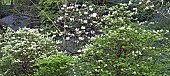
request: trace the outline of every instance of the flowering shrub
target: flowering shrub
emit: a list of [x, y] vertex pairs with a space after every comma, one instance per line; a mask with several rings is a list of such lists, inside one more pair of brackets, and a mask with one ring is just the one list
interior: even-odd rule
[[169, 70], [168, 69], [169, 61], [164, 61], [167, 59], [165, 58], [161, 58], [168, 55], [164, 55], [169, 51], [168, 45], [158, 46], [163, 39], [168, 39], [164, 42], [169, 43], [169, 39], [168, 38], [163, 36], [163, 34], [167, 34], [170, 32], [162, 31], [159, 30], [155, 31], [147, 30], [142, 27], [132, 23], [127, 26], [123, 26], [113, 30], [109, 30], [109, 32], [102, 36], [100, 36], [93, 38], [93, 44], [89, 46], [88, 45], [88, 49], [84, 54], [80, 56], [80, 60], [73, 70], [76, 75], [83, 75], [92, 76], [96, 75], [109, 76], [113, 76], [111, 75], [118, 76], [133, 76], [131, 75], [140, 76], [147, 76], [164, 75], [168, 75]]
[[[33, 71], [30, 66], [35, 62], [35, 58], [36, 59], [43, 56], [47, 56], [57, 53], [56, 46], [54, 46], [58, 43], [53, 42], [51, 38], [46, 35], [43, 35], [38, 32], [38, 29], [33, 29], [23, 28], [17, 31], [13, 31], [10, 29], [7, 30], [7, 33], [2, 36], [3, 35], [0, 35], [1, 39], [0, 47], [1, 53], [0, 61], [2, 64], [0, 74], [4, 73], [6, 71], [9, 73], [7, 74], [16, 75], [23, 73], [29, 73]], [[7, 62], [9, 63], [4, 63]]]
[[[69, 49], [75, 50], [80, 49], [80, 46], [85, 45], [91, 37], [92, 37], [98, 34], [100, 34], [102, 33], [98, 30], [101, 28], [96, 26], [99, 21], [100, 21], [102, 13], [101, 13], [104, 8], [102, 7], [97, 6], [97, 5], [85, 3], [81, 4], [81, 2], [72, 1], [64, 4], [64, 3], [60, 5], [60, 2], [56, 1], [44, 1], [42, 0], [42, 3], [40, 0], [40, 5], [43, 5], [39, 7], [43, 7], [42, 11], [45, 11], [50, 14], [49, 16], [51, 19], [53, 23], [53, 28], [51, 28], [52, 24], [49, 25], [51, 26], [43, 26], [43, 28], [47, 28], [50, 30], [48, 31], [47, 29], [43, 29], [47, 32], [52, 34], [50, 35], [56, 35], [56, 37], [60, 36], [61, 37], [67, 41], [67, 45], [66, 50]], [[46, 19], [48, 18], [41, 17], [44, 18], [41, 20], [45, 21], [46, 24], [50, 22]], [[55, 30], [59, 31], [60, 32], [54, 33], [52, 32], [57, 31]], [[44, 7], [45, 4], [45, 6], [52, 6], [48, 8], [46, 7]], [[55, 9], [51, 9], [54, 8], [55, 6]], [[42, 14], [41, 12], [40, 15]], [[52, 29], [56, 29], [54, 30]], [[54, 5], [55, 4], [57, 5]], [[49, 13], [50, 12], [52, 13]]]

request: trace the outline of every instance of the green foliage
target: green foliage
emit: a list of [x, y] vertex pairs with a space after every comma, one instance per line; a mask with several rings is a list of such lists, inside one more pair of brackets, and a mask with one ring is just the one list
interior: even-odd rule
[[42, 27], [41, 27], [44, 31], [44, 33], [55, 31], [57, 30], [52, 24], [52, 23], [49, 19], [49, 18], [54, 21], [56, 17], [57, 15], [58, 17], [58, 12], [62, 4], [62, 0], [40, 0], [39, 3], [39, 8], [41, 9], [39, 13], [40, 19], [41, 19]]
[[71, 68], [74, 62], [74, 59], [72, 57], [61, 54], [56, 54], [58, 55], [52, 55], [49, 57], [37, 60], [39, 61], [34, 64], [37, 66], [39, 66], [39, 69], [37, 69], [37, 73], [36, 71], [34, 75], [37, 76], [68, 76], [70, 68]]
[[[87, 0], [39, 0], [39, 6], [40, 10], [39, 15], [41, 19], [42, 25], [41, 30], [44, 34], [40, 34], [37, 29], [30, 29], [24, 28], [20, 30], [16, 31], [8, 30], [6, 34], [0, 35], [0, 75], [6, 76], [21, 75], [50, 76], [91, 76], [170, 76], [170, 62], [169, 58], [170, 52], [169, 17], [169, 12], [165, 13], [160, 11], [169, 10], [169, 3], [164, 1], [156, 0], [152, 1], [148, 0], [118, 0], [114, 3], [107, 0]], [[57, 47], [56, 49], [58, 43], [57, 40], [59, 36], [63, 38], [63, 45], [65, 40], [67, 45], [66, 50], [71, 50], [77, 51], [83, 53], [78, 56], [69, 56], [62, 54], [58, 54]], [[151, 25], [155, 25], [154, 21], [149, 23], [155, 15], [155, 13], [161, 14], [163, 18], [158, 18], [156, 22], [158, 26], [153, 26]], [[89, 38], [92, 40], [92, 44], [87, 45], [83, 50], [77, 50], [83, 45], [89, 42]], [[24, 1], [16, 0], [22, 2], [20, 3], [26, 2], [25, 5], [30, 5], [31, 2], [22, 0]], [[102, 31], [98, 31], [101, 29], [102, 27]], [[74, 60], [78, 58], [78, 61]], [[108, 2], [109, 4], [104, 4]], [[152, 26], [151, 28], [146, 28]], [[105, 5], [107, 6], [100, 6]]]
[[[52, 38], [48, 37], [45, 35], [40, 34], [38, 31], [38, 29], [33, 29], [23, 28], [19, 30], [15, 31], [12, 31], [12, 30], [8, 28], [7, 33], [2, 36], [3, 35], [0, 35], [1, 43], [0, 42], [1, 49], [0, 47], [1, 52], [1, 56], [0, 58], [2, 65], [0, 69], [1, 69], [0, 74], [4, 73], [5, 71], [9, 69], [8, 74], [10, 73], [10, 76], [13, 75], [17, 75], [21, 73], [28, 73], [32, 72], [32, 68], [30, 66], [35, 62], [35, 58], [36, 59], [43, 56], [48, 56], [56, 53], [57, 52], [56, 47], [56, 43], [52, 41]], [[6, 63], [7, 62], [9, 63]]]
[[[170, 50], [167, 46], [155, 46], [160, 44], [160, 43], [164, 38], [163, 34], [165, 34], [169, 32], [161, 31], [157, 31], [157, 32], [144, 29], [136, 24], [131, 24], [127, 26], [123, 26], [119, 28], [114, 30], [110, 30], [106, 35], [100, 36], [93, 38], [93, 44], [89, 46], [88, 47], [88, 51], [84, 51], [86, 52], [81, 57], [80, 55], [80, 60], [77, 66], [80, 69], [75, 68], [74, 72], [75, 72], [81, 75], [93, 76], [97, 75], [102, 76], [113, 76], [111, 75], [118, 76], [149, 76], [166, 75], [165, 70], [162, 74], [162, 72], [164, 69], [168, 69], [168, 66], [164, 66], [170, 63], [168, 62], [170, 61], [162, 61], [162, 56]], [[167, 44], [170, 41], [166, 40]]]

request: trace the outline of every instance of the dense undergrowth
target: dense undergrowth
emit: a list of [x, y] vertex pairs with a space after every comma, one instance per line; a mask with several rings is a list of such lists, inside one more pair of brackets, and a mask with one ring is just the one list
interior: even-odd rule
[[114, 2], [98, 0], [94, 1], [89, 0], [85, 1], [79, 0], [65, 2], [62, 0], [39, 0], [39, 14], [42, 24], [40, 30], [36, 29], [22, 28], [20, 30], [12, 31], [9, 27], [5, 34], [0, 35], [0, 75], [5, 76], [72, 76], [170, 76], [170, 59], [170, 40], [169, 11], [170, 3], [167, 1], [161, 1], [157, 0], [153, 1], [147, 0], [138, 0], [122, 1]]

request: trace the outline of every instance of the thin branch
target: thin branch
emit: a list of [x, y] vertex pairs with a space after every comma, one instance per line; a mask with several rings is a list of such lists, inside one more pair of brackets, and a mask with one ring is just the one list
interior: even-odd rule
[[[45, 11], [43, 11], [43, 13], [48, 19], [49, 20], [50, 20], [55, 28], [58, 29], [59, 32], [61, 32], [57, 26], [56, 25], [54, 21], [47, 15]], [[30, 1], [37, 9], [42, 10], [31, 0]]]

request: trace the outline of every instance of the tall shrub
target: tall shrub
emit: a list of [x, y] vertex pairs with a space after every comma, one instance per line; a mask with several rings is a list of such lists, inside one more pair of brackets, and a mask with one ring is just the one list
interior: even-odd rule
[[117, 28], [119, 29], [109, 30], [109, 32], [105, 34], [107, 35], [100, 36], [93, 38], [93, 44], [88, 46], [88, 50], [84, 54], [80, 56], [80, 60], [78, 64], [75, 67], [73, 71], [75, 71], [73, 73], [80, 75], [85, 75], [92, 76], [96, 75], [103, 76], [149, 76], [166, 75], [165, 76], [169, 75], [169, 70], [168, 70], [170, 62], [165, 58], [164, 58], [169, 51], [169, 45], [158, 46], [162, 40], [166, 39], [165, 42], [169, 43], [169, 39], [168, 38], [163, 36], [163, 34], [167, 34], [169, 32], [157, 30], [152, 30], [154, 31], [144, 29], [144, 28], [132, 23], [128, 26], [124, 26]]
[[29, 73], [33, 72], [31, 65], [36, 61], [34, 60], [43, 56], [48, 56], [56, 53], [57, 52], [56, 47], [56, 42], [53, 42], [51, 37], [49, 37], [45, 35], [39, 33], [38, 30], [39, 29], [34, 29], [22, 28], [22, 29], [15, 31], [8, 29], [7, 33], [2, 36], [3, 35], [0, 35], [1, 39], [0, 48], [1, 53], [0, 62], [2, 63], [0, 67], [0, 74], [5, 73], [3, 72], [7, 71], [7, 74], [12, 75], [16, 75], [24, 73]]

